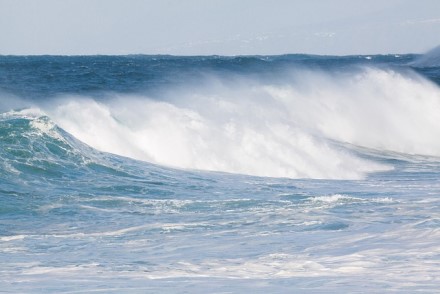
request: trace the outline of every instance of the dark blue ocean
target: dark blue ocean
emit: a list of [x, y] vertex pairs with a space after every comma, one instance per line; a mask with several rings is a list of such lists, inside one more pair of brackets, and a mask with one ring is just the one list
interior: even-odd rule
[[437, 57], [414, 55], [328, 56], [297, 55], [221, 57], [131, 56], [0, 56], [0, 293], [385, 293], [438, 293], [440, 282], [440, 65]]

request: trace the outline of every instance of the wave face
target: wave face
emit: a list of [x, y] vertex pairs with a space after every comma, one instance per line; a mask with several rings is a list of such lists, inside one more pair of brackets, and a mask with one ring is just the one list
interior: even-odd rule
[[285, 293], [297, 288], [301, 292], [355, 292], [360, 288], [368, 292], [381, 292], [385, 289], [397, 292], [436, 291], [440, 287], [438, 263], [440, 186], [440, 67], [415, 65], [420, 56], [327, 56], [287, 55], [235, 57], [113, 56], [68, 57], [46, 56], [23, 57], [0, 56], [0, 259], [2, 263], [0, 281], [4, 291], [18, 293], [96, 291], [127, 293], [190, 292]]

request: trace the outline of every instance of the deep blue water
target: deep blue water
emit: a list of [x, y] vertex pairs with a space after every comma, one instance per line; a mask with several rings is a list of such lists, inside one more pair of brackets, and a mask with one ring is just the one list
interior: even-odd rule
[[73, 293], [92, 292], [117, 293], [356, 293], [393, 291], [435, 293], [440, 283], [440, 67], [417, 55], [383, 55], [338, 57], [301, 55], [228, 57], [132, 56], [0, 56], [0, 293]]

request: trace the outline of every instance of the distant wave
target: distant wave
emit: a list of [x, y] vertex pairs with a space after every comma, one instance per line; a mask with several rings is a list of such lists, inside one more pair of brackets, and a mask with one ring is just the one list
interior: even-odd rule
[[440, 46], [436, 47], [425, 54], [421, 56], [413, 62], [410, 64], [416, 67], [439, 67], [440, 65]]

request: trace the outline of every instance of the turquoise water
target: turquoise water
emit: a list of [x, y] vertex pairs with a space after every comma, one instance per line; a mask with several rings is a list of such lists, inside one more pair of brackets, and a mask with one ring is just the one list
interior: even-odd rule
[[440, 75], [437, 67], [417, 67], [415, 55], [327, 57], [323, 56], [289, 55], [246, 57], [101, 56], [91, 57], [0, 57], [0, 159], [0, 293], [70, 293], [93, 292], [117, 293], [263, 293], [382, 292], [386, 291], [435, 293], [440, 286], [440, 156], [440, 90], [437, 85]]

